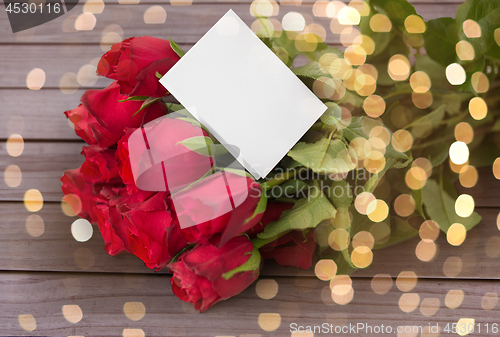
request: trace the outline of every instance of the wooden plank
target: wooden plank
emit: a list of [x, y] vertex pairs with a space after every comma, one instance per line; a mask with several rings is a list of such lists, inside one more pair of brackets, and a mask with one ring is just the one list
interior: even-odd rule
[[[151, 5], [140, 4], [131, 6], [106, 5], [103, 12], [96, 15], [96, 24], [93, 30], [85, 31], [63, 32], [63, 26], [73, 28], [76, 16], [82, 13], [83, 4], [79, 5], [66, 15], [27, 31], [13, 34], [9, 25], [6, 12], [0, 12], [0, 43], [53, 43], [57, 44], [66, 43], [76, 44], [83, 43], [100, 43], [103, 30], [111, 24], [119, 24], [123, 30], [124, 37], [149, 35], [167, 39], [172, 35], [176, 41], [184, 43], [194, 43], [231, 8], [249, 25], [255, 20], [250, 14], [248, 3], [235, 3], [213, 2], [211, 3], [201, 3], [190, 6], [176, 6], [161, 4], [167, 13], [167, 18], [165, 24], [145, 24], [143, 17], [144, 13]], [[426, 2], [414, 3], [417, 12], [427, 20], [445, 16], [454, 16], [459, 3], [455, 2], [443, 2]], [[305, 14], [312, 23], [312, 3], [299, 6], [283, 6], [276, 17], [280, 21], [287, 12], [294, 11]], [[330, 19], [315, 17], [314, 22], [321, 24], [329, 31]], [[331, 33], [327, 35], [327, 43], [338, 43], [338, 36]]]
[[[404, 336], [396, 333], [397, 326], [435, 326], [439, 323], [442, 335], [447, 324], [455, 323], [462, 317], [475, 318], [482, 326], [481, 334], [492, 336], [497, 333], [485, 333], [486, 325], [498, 324], [498, 310], [483, 310], [481, 304], [486, 293], [499, 294], [500, 284], [494, 281], [452, 281], [420, 280], [411, 293], [419, 295], [415, 310], [409, 313], [403, 312], [398, 305], [403, 294], [394, 285], [386, 295], [378, 295], [372, 291], [369, 279], [356, 279], [353, 283], [354, 296], [349, 304], [340, 306], [328, 299], [329, 293], [328, 283], [311, 278], [274, 278], [278, 286], [277, 295], [270, 300], [259, 299], [254, 284], [235, 297], [217, 304], [202, 314], [195, 311], [191, 304], [182, 302], [171, 292], [168, 275], [107, 275], [60, 273], [14, 273], [1, 273], [0, 284], [0, 302], [4, 303], [0, 323], [1, 332], [10, 335], [27, 335], [20, 325], [19, 315], [32, 315], [36, 323], [36, 329], [28, 335], [48, 335], [127, 336], [125, 329], [141, 329], [140, 336], [289, 336], [296, 326], [332, 325], [332, 328], [353, 325], [360, 323], [372, 326], [391, 326], [393, 332], [382, 336]], [[456, 301], [458, 296], [450, 296], [460, 305], [454, 310], [445, 305], [446, 294], [452, 290], [464, 292], [463, 302]], [[72, 317], [77, 323], [70, 323], [63, 315], [63, 305], [74, 310], [77, 305], [81, 312]], [[361, 329], [350, 333], [336, 334], [334, 329], [329, 335], [347, 335], [358, 336], [375, 335]], [[270, 326], [275, 323], [275, 331], [264, 331], [259, 324], [259, 317]], [[127, 311], [126, 302], [136, 302], [135, 307], [143, 310]], [[132, 313], [136, 321], [127, 318], [126, 313]], [[419, 308], [418, 303], [426, 299], [434, 299], [430, 302], [424, 302]], [[418, 333], [410, 336], [438, 336]], [[267, 313], [272, 313], [275, 318], [265, 319]], [[26, 316], [21, 316], [21, 321], [26, 322]]]
[[[44, 223], [44, 230], [42, 234], [33, 238], [27, 230], [26, 219], [33, 214], [25, 209], [22, 203], [4, 202], [0, 205], [1, 222], [0, 228], [0, 270], [77, 272], [152, 273], [140, 260], [129, 254], [122, 254], [114, 257], [108, 256], [104, 249], [104, 243], [95, 225], [92, 239], [83, 243], [75, 241], [71, 234], [70, 225], [77, 217], [69, 217], [63, 214], [58, 203], [46, 203], [38, 213]], [[499, 258], [489, 257], [486, 252], [491, 256], [500, 255], [500, 248], [493, 246], [500, 238], [496, 224], [496, 218], [500, 209], [488, 209], [478, 209], [483, 218], [483, 222], [475, 228], [468, 232], [468, 237], [463, 245], [459, 247], [449, 246], [442, 232], [437, 242], [438, 250], [437, 256], [430, 262], [419, 261], [415, 255], [415, 248], [420, 241], [418, 237], [392, 247], [374, 252], [374, 261], [370, 269], [356, 271], [352, 276], [359, 277], [370, 277], [377, 274], [389, 274], [395, 277], [402, 271], [411, 269], [420, 277], [446, 278], [443, 270], [446, 260], [451, 257], [462, 260], [462, 271], [456, 275], [460, 278], [479, 278], [496, 279], [500, 278], [496, 266]], [[300, 276], [314, 276], [314, 270], [304, 271], [296, 268], [282, 267], [270, 261], [266, 261], [262, 274], [267, 275]], [[493, 241], [488, 243], [493, 236]]]
[[[63, 196], [60, 190], [60, 178], [65, 170], [73, 169], [79, 167], [85, 158], [79, 153], [85, 144], [83, 141], [70, 143], [58, 142], [25, 142], [23, 153], [18, 157], [11, 157], [6, 153], [6, 142], [0, 142], [0, 172], [3, 172], [8, 165], [18, 165], [22, 172], [23, 176], [21, 184], [15, 188], [8, 187], [4, 181], [0, 181], [0, 201], [22, 201], [24, 193], [27, 189], [36, 188], [43, 194], [44, 200], [59, 202]], [[500, 207], [498, 196], [500, 192], [500, 182], [492, 176], [491, 168], [481, 168], [479, 172], [480, 180], [476, 187], [469, 189], [461, 188], [459, 193], [468, 193], [475, 197], [476, 207]], [[59, 115], [57, 122], [50, 118], [40, 123], [39, 127], [44, 128], [48, 133], [56, 132], [65, 127], [72, 131], [66, 121], [64, 115], [62, 115], [63, 109], [58, 110], [53, 113]], [[53, 129], [52, 124], [60, 125]], [[38, 117], [43, 121], [43, 116]]]
[[21, 134], [26, 139], [76, 140], [80, 139], [70, 126], [63, 112], [77, 107], [84, 90], [80, 89], [73, 94], [65, 94], [58, 90], [50, 90], [46, 89], [38, 90], [14, 90], [4, 89], [0, 91], [0, 104], [4, 112], [9, 112], [0, 114], [0, 139], [6, 139], [12, 134]]
[[7, 154], [5, 142], [0, 142], [0, 170], [3, 172], [8, 165], [16, 165], [22, 170], [22, 182], [17, 188], [9, 188], [4, 180], [0, 183], [0, 200], [7, 201], [22, 201], [25, 191], [29, 189], [38, 189], [42, 194], [45, 201], [60, 201], [63, 195], [60, 188], [61, 184], [59, 180], [62, 175], [64, 170], [73, 169], [79, 167], [85, 158], [80, 153], [84, 142], [70, 143], [43, 143], [37, 142], [25, 143], [23, 153], [18, 157], [11, 157]]

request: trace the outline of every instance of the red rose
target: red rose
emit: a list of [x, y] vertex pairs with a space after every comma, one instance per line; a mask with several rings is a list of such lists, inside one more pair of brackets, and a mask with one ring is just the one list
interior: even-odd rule
[[121, 215], [115, 204], [118, 199], [119, 201], [119, 194], [120, 190], [110, 190], [106, 201], [101, 199], [102, 202], [96, 205], [97, 213], [97, 221], [100, 233], [105, 243], [105, 249], [109, 255], [115, 255], [125, 250], [130, 251], [128, 240], [125, 232], [125, 228], [130, 225], [129, 221]]
[[64, 112], [67, 118], [73, 123], [76, 134], [80, 137], [89, 145], [94, 145], [102, 148], [106, 148], [114, 144], [114, 135], [101, 125], [97, 121], [81, 103], [77, 108]]
[[142, 96], [161, 97], [166, 95], [167, 91], [160, 83], [156, 75], [157, 72], [163, 75], [180, 59], [178, 55], [172, 49], [169, 41], [164, 40], [148, 36], [130, 38], [113, 45], [110, 50], [100, 59], [97, 69], [97, 75], [104, 76], [118, 81], [121, 94], [132, 96]]
[[255, 226], [260, 220], [265, 208], [257, 210], [262, 191], [260, 185], [251, 178], [228, 172], [217, 172], [186, 190], [172, 195], [175, 211], [181, 227], [181, 234], [189, 243], [200, 243], [207, 240], [215, 234], [221, 233], [221, 244]]
[[108, 142], [99, 145], [103, 148], [110, 147], [109, 143], [114, 144], [125, 134], [124, 130], [126, 127], [135, 128], [164, 115], [168, 112], [166, 106], [163, 102], [158, 101], [136, 114], [143, 102], [137, 101], [117, 102], [129, 98], [120, 94], [118, 82], [114, 82], [105, 89], [89, 89], [82, 95], [81, 100], [82, 104], [87, 110], [96, 120], [99, 125], [107, 131]]
[[279, 264], [285, 266], [297, 267], [303, 269], [307, 269], [311, 267], [316, 244], [315, 241], [314, 233], [311, 229], [304, 237], [303, 231], [293, 231], [261, 248], [260, 251], [263, 259], [268, 259], [272, 258]]
[[[257, 279], [260, 260], [258, 252], [246, 236], [235, 237], [219, 248], [220, 236], [216, 235], [209, 240], [182, 254], [176, 261], [168, 266], [173, 273], [171, 280], [173, 291], [181, 300], [194, 304], [195, 309], [201, 312], [205, 311], [211, 306], [220, 301], [236, 295], [245, 289]], [[235, 273], [236, 268], [240, 267], [246, 264], [241, 270]]]
[[271, 201], [267, 203], [267, 207], [259, 223], [253, 227], [249, 229], [246, 233], [250, 238], [254, 238], [260, 233], [264, 230], [265, 226], [270, 223], [279, 219], [283, 211], [287, 210], [293, 207], [294, 203]]
[[156, 192], [140, 191], [129, 196], [123, 188], [106, 202], [97, 205], [98, 212], [98, 222], [99, 228], [105, 242], [105, 249], [110, 255], [114, 255], [124, 250], [128, 251], [143, 260], [147, 267], [159, 270], [168, 264], [175, 255], [188, 244], [180, 236], [178, 224], [172, 220], [166, 200], [167, 194], [163, 192]]
[[[129, 136], [128, 141], [128, 150], [130, 154], [130, 164], [136, 180], [136, 184], [139, 189], [152, 191], [167, 190], [168, 183], [168, 190], [173, 193], [196, 181], [213, 169], [213, 158], [196, 152], [186, 146], [181, 142], [197, 137], [209, 137], [208, 133], [200, 127], [180, 119], [162, 118]], [[154, 158], [155, 165], [151, 165], [150, 158]], [[122, 160], [126, 163], [126, 159], [121, 156]]]
[[72, 194], [76, 195], [82, 203], [71, 207], [76, 206], [73, 210], [81, 217], [91, 221], [97, 221], [96, 200], [95, 186], [86, 182], [83, 178], [83, 175], [80, 168], [73, 170], [67, 170], [61, 178], [62, 186], [62, 190], [65, 195]]
[[81, 153], [85, 156], [85, 161], [80, 168], [83, 175], [83, 179], [89, 183], [110, 182], [114, 181], [116, 182], [120, 182], [115, 151], [110, 149], [102, 150], [102, 152], [99, 148], [93, 147], [86, 147], [84, 146]]
[[132, 170], [129, 157], [129, 149], [128, 140], [130, 136], [136, 129], [134, 128], [127, 128], [123, 137], [118, 141], [116, 153], [118, 161], [118, 168], [119, 174], [122, 180], [126, 187], [128, 194], [136, 193], [139, 189], [136, 186]]
[[[129, 220], [130, 224], [126, 229], [126, 233], [130, 247], [129, 251], [144, 261], [147, 267], [154, 268], [158, 271], [169, 263], [176, 254], [182, 249], [188, 245], [180, 234], [180, 229], [177, 222], [173, 221], [166, 199], [167, 194], [163, 192], [159, 192], [153, 194], [149, 197], [142, 200], [138, 200], [133, 196], [117, 206], [121, 209], [123, 215]], [[152, 192], [141, 192], [135, 193], [145, 195]]]

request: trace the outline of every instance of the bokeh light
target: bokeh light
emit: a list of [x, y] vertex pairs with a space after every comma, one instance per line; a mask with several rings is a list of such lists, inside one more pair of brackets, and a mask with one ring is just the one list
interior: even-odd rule
[[390, 20], [386, 15], [382, 14], [374, 14], [370, 20], [370, 28], [375, 32], [390, 32], [392, 28], [392, 24]]
[[278, 313], [260, 313], [258, 317], [258, 323], [262, 330], [270, 332], [273, 331], [277, 330], [281, 324], [281, 315]]
[[400, 272], [396, 279], [396, 285], [399, 290], [403, 292], [409, 292], [414, 289], [414, 288], [417, 284], [417, 275], [412, 271], [404, 271]]
[[83, 313], [81, 309], [78, 305], [63, 305], [62, 309], [63, 317], [69, 322], [73, 324], [80, 322], [83, 317]]
[[166, 22], [167, 17], [167, 13], [163, 7], [161, 6], [155, 5], [157, 6], [152, 6], [150, 7], [144, 12], [143, 19], [146, 24], [162, 24]]
[[464, 69], [460, 64], [456, 63], [451, 63], [446, 69], [446, 77], [450, 84], [455, 85], [459, 85], [463, 84], [466, 80], [466, 73]]
[[18, 134], [13, 134], [8, 137], [8, 138], [6, 142], [6, 150], [9, 155], [13, 157], [17, 157], [21, 155], [23, 153], [24, 149], [24, 141], [22, 136]]
[[40, 215], [36, 214], [31, 214], [26, 218], [25, 225], [26, 230], [31, 237], [38, 237], [42, 235], [44, 233], [45, 229], [45, 225], [43, 220]]
[[35, 189], [30, 189], [25, 192], [23, 200], [24, 200], [24, 204], [27, 210], [31, 212], [36, 212], [43, 208], [43, 198], [42, 194], [39, 190]]
[[487, 114], [488, 110], [488, 108], [486, 102], [480, 97], [475, 97], [470, 100], [469, 105], [469, 110], [470, 114], [473, 118], [477, 120], [481, 120], [485, 118]]
[[448, 228], [447, 233], [447, 240], [450, 245], [457, 246], [461, 245], [464, 241], [466, 237], [467, 233], [466, 229], [462, 224], [458, 223], [454, 223]]
[[74, 26], [75, 30], [80, 31], [88, 31], [93, 30], [95, 26], [97, 21], [96, 18], [93, 13], [87, 12], [80, 14], [76, 19], [74, 23]]
[[18, 322], [21, 328], [26, 331], [30, 332], [35, 330], [37, 326], [36, 321], [33, 315], [29, 314], [21, 314], [19, 315], [18, 316]]
[[468, 217], [473, 213], [475, 205], [474, 198], [471, 196], [467, 194], [461, 194], [457, 199], [455, 203], [455, 213], [461, 217]]
[[413, 14], [408, 16], [407, 16], [404, 22], [404, 25], [408, 33], [415, 34], [424, 33], [426, 29], [426, 25], [424, 21], [420, 16]]
[[71, 226], [71, 231], [72, 235], [76, 241], [82, 242], [86, 242], [87, 241], [92, 237], [93, 233], [93, 228], [91, 224], [88, 220], [81, 218], [74, 221]]
[[40, 90], [43, 86], [45, 83], [46, 77], [45, 73], [42, 69], [38, 68], [34, 68], [27, 74], [26, 81], [26, 85], [28, 89], [33, 90]]
[[372, 289], [376, 294], [383, 295], [389, 292], [393, 285], [393, 281], [391, 276], [388, 274], [377, 274], [372, 278], [371, 283], [371, 287]]
[[480, 25], [475, 21], [471, 19], [467, 19], [469, 20], [464, 21], [462, 25], [463, 31], [465, 35], [469, 38], [477, 38], [481, 37], [482, 34]]
[[450, 159], [453, 163], [457, 165], [461, 165], [466, 163], [469, 157], [469, 150], [466, 143], [460, 141], [456, 141], [450, 146], [449, 153]]
[[277, 295], [278, 291], [278, 283], [273, 279], [259, 279], [257, 283], [256, 282], [255, 290], [258, 296], [263, 299], [268, 300], [273, 298]]
[[463, 40], [457, 43], [455, 48], [458, 56], [462, 61], [469, 61], [474, 59], [475, 57], [475, 52], [474, 48], [470, 42]]
[[448, 291], [445, 297], [445, 304], [448, 308], [452, 309], [456, 309], [457, 308], [461, 305], [464, 299], [464, 294], [463, 290], [459, 289], [453, 289]]
[[145, 305], [141, 302], [126, 302], [123, 307], [123, 311], [126, 317], [131, 320], [134, 321], [138, 321], [142, 319], [145, 315], [146, 314], [146, 310]]
[[13, 188], [17, 187], [21, 184], [22, 180], [22, 172], [20, 168], [16, 165], [10, 165], [5, 168], [4, 173], [4, 180], [7, 186]]

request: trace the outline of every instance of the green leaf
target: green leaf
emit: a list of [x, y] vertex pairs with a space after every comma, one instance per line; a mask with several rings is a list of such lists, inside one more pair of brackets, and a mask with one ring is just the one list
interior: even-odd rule
[[446, 233], [450, 226], [455, 223], [461, 223], [468, 230], [476, 225], [480, 222], [481, 218], [475, 211], [471, 216], [464, 218], [457, 215], [455, 211], [455, 201], [457, 197], [456, 191], [452, 183], [447, 179], [441, 176], [440, 183], [432, 179], [428, 179], [426, 185], [422, 188], [423, 202], [426, 212], [430, 217], [433, 220], [437, 222], [441, 230]]
[[443, 17], [437, 19], [431, 20], [427, 22], [427, 28], [424, 37], [424, 45], [428, 55], [434, 60], [444, 66], [447, 66], [455, 61], [457, 56], [456, 54], [455, 47], [458, 42], [458, 31], [456, 23], [454, 19], [449, 17]]
[[236, 274], [241, 272], [252, 271], [259, 273], [258, 272], [260, 267], [261, 257], [259, 250], [254, 246], [253, 252], [249, 253], [250, 254], [251, 254], [250, 258], [243, 264], [241, 266], [237, 267], [234, 269], [223, 274], [222, 273], [222, 277], [226, 280], [228, 280]]
[[328, 194], [329, 198], [332, 203], [337, 209], [344, 208], [348, 208], [352, 204], [353, 198], [353, 192], [350, 185], [347, 181], [343, 180], [337, 181], [332, 181], [329, 191], [330, 193]]
[[181, 58], [185, 55], [185, 53], [177, 43], [172, 40], [172, 38], [170, 38], [170, 45], [174, 52]]
[[297, 193], [308, 189], [309, 185], [302, 180], [298, 179], [291, 179], [267, 191], [267, 195], [273, 198], [284, 198], [282, 197], [292, 198]]
[[426, 217], [423, 210], [423, 200], [422, 189], [417, 189], [419, 190], [413, 190], [412, 193], [415, 203], [416, 209], [420, 216], [421, 216], [425, 219]]
[[427, 134], [431, 131], [439, 126], [445, 115], [445, 105], [441, 105], [441, 106], [431, 112], [426, 114], [422, 117], [417, 119], [409, 125], [412, 129], [412, 133], [418, 137], [422, 137]]
[[329, 138], [323, 138], [314, 143], [299, 142], [288, 152], [288, 156], [317, 173], [327, 174], [332, 173], [342, 174], [350, 171], [357, 166], [344, 142], [339, 139], [332, 140]]
[[[459, 6], [455, 16], [458, 28], [459, 28], [459, 36], [461, 40], [465, 40], [472, 44], [477, 58], [485, 54], [495, 45], [494, 32], [499, 26], [500, 20], [500, 1], [494, 0], [468, 0]], [[478, 37], [468, 38], [465, 34], [463, 28], [463, 23], [470, 19], [478, 23], [481, 29], [481, 35]]]
[[315, 80], [322, 77], [326, 77], [331, 78], [331, 75], [316, 61], [312, 61], [307, 64], [303, 66], [297, 68], [293, 68], [291, 69], [297, 76], [310, 78]]
[[157, 71], [155, 74], [158, 79], [160, 79], [164, 76], [162, 75]]
[[126, 99], [122, 100], [118, 100], [118, 102], [136, 101], [144, 101], [151, 97], [148, 96], [131, 96]]
[[213, 157], [227, 153], [227, 149], [223, 145], [219, 144], [214, 144], [211, 138], [206, 136], [197, 136], [188, 138], [178, 142], [177, 144], [182, 144], [190, 150], [205, 156], [211, 156]]
[[[186, 116], [192, 116], [189, 114], [183, 114], [181, 110], [185, 110], [185, 109], [181, 104], [173, 103], [168, 103], [166, 104], [169, 111], [170, 112], [176, 112], [179, 114]], [[178, 112], [179, 111], [181, 112]]]
[[143, 103], [138, 111], [137, 110], [135, 114], [134, 112], [134, 116], [141, 111], [154, 103], [162, 99], [159, 97], [148, 97]]
[[335, 216], [336, 210], [322, 191], [312, 196], [311, 195], [307, 198], [300, 199], [293, 207], [292, 209], [284, 211], [278, 220], [267, 225], [262, 233], [258, 234], [258, 239], [267, 239], [276, 237], [282, 233], [292, 230], [301, 230], [309, 228], [315, 228], [322, 220], [330, 219]]

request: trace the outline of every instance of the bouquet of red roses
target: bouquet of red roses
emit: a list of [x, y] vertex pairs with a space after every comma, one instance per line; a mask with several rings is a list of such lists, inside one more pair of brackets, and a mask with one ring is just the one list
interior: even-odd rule
[[[468, 0], [458, 8], [455, 18], [439, 18], [425, 22], [406, 0], [369, 0], [358, 6], [356, 1], [342, 7], [332, 19], [332, 29], [346, 26], [352, 39], [340, 39], [347, 48], [344, 52], [326, 44], [314, 29], [276, 26], [267, 18], [256, 14], [256, 35], [329, 107], [264, 179], [256, 181], [243, 170], [213, 165], [211, 149], [224, 149], [208, 131], [171, 99], [159, 80], [184, 54], [175, 42], [148, 37], [131, 38], [113, 46], [99, 61], [97, 73], [116, 81], [103, 90], [87, 90], [82, 97], [80, 106], [65, 113], [87, 145], [81, 150], [86, 160], [79, 169], [64, 172], [63, 193], [78, 197], [81, 207], [74, 212], [98, 225], [107, 251], [111, 256], [124, 251], [134, 254], [156, 271], [166, 266], [173, 274], [171, 282], [175, 294], [202, 312], [218, 301], [238, 294], [256, 280], [263, 259], [272, 259], [282, 265], [309, 269], [315, 253], [320, 258], [315, 267], [316, 276], [335, 288], [335, 278], [372, 265], [373, 251], [400, 242], [421, 233], [421, 243], [414, 252], [420, 260], [427, 262], [433, 259], [438, 249], [434, 241], [440, 231], [446, 233], [448, 243], [457, 246], [464, 242], [467, 232], [482, 220], [474, 210], [474, 199], [467, 194], [458, 195], [455, 185], [472, 188], [477, 182], [477, 166], [492, 165], [498, 179], [498, 160], [499, 100], [496, 91], [500, 77], [500, 29], [490, 23], [500, 11], [499, 3], [485, 0]], [[167, 150], [170, 160], [161, 159], [161, 170], [153, 165], [140, 168], [155, 186], [145, 186], [137, 175], [136, 144], [133, 140], [138, 134], [142, 139], [142, 158], [147, 160], [157, 146]], [[297, 56], [310, 60], [305, 66], [293, 67]], [[350, 298], [337, 302], [344, 305], [352, 299], [352, 287], [344, 295]], [[216, 186], [228, 187], [227, 193], [214, 193]], [[165, 171], [176, 173], [167, 182]], [[232, 208], [226, 207], [228, 195]], [[161, 124], [161, 132], [153, 132]], [[207, 157], [211, 167], [207, 173]]]
[[[148, 267], [157, 270], [168, 267], [173, 274], [171, 281], [174, 293], [182, 300], [193, 303], [198, 311], [203, 311], [219, 301], [236, 295], [250, 285], [258, 276], [261, 258], [273, 258], [280, 264], [308, 269], [311, 265], [315, 244], [313, 233], [292, 232], [275, 240], [261, 240], [254, 244], [251, 240], [271, 222], [278, 219], [283, 211], [292, 207], [293, 203], [269, 202], [258, 183], [248, 176], [231, 173], [226, 174], [225, 179], [243, 180], [250, 192], [243, 202], [231, 211], [209, 220], [187, 228], [180, 228], [179, 217], [196, 219], [200, 205], [188, 195], [182, 201], [182, 210], [174, 210], [170, 191], [144, 191], [136, 186], [129, 157], [129, 136], [144, 124], [171, 113], [170, 105], [160, 99], [168, 94], [158, 80], [157, 73], [164, 74], [179, 60], [176, 43], [151, 37], [146, 36], [127, 39], [115, 45], [99, 61], [97, 73], [116, 81], [104, 89], [90, 89], [85, 92], [78, 107], [64, 113], [74, 125], [76, 133], [88, 144], [81, 149], [86, 161], [78, 169], [66, 171], [61, 179], [63, 193], [76, 195], [81, 201], [81, 209], [77, 210], [78, 215], [98, 224], [107, 252], [112, 255], [126, 251], [139, 257]], [[174, 150], [178, 143], [200, 132], [207, 135], [206, 131], [186, 120], [177, 119], [162, 131], [162, 146]], [[175, 179], [183, 181], [196, 181], [204, 176], [204, 156], [194, 151], [184, 154]], [[213, 198], [210, 183], [194, 187], [196, 195]], [[213, 175], [210, 180], [223, 179], [220, 175]]]

